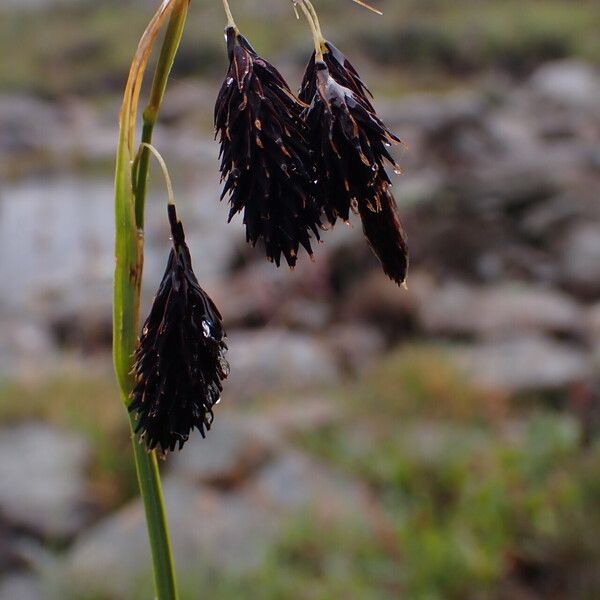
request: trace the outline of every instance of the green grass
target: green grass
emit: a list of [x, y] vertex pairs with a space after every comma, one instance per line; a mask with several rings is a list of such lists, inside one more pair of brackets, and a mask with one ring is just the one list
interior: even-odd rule
[[592, 1], [569, 2], [558, 0], [543, 0], [524, 2], [517, 0], [482, 2], [454, 2], [402, 3], [396, 8], [390, 7], [390, 14], [381, 27], [365, 29], [358, 36], [359, 47], [376, 63], [400, 70], [412, 72], [417, 78], [426, 80], [438, 77], [462, 78], [491, 70], [502, 70], [517, 76], [526, 75], [543, 61], [574, 57], [600, 63], [600, 41], [596, 33], [600, 24], [600, 4]]
[[[387, 13], [383, 19], [351, 5], [350, 0], [329, 0], [317, 3], [326, 35], [365, 69], [365, 58], [372, 66], [368, 80], [375, 89], [390, 95], [416, 88], [442, 88], [456, 80], [491, 69], [501, 68], [517, 75], [525, 74], [543, 60], [566, 57], [579, 57], [600, 63], [600, 4], [595, 0], [532, 0], [528, 2], [517, 0], [428, 0], [387, 1], [380, 4]], [[129, 59], [152, 10], [128, 3], [108, 1], [28, 12], [0, 10], [0, 91], [30, 92], [52, 97], [73, 94], [92, 96], [116, 92], [124, 83]], [[224, 75], [226, 61], [222, 39], [223, 19], [219, 2], [193, 2], [174, 77], [200, 76], [216, 80]], [[239, 1], [235, 7], [240, 25], [259, 51], [277, 63], [282, 57], [302, 68], [311, 47], [306, 24], [296, 21], [291, 10], [287, 12], [263, 10], [258, 18], [252, 14], [252, 5]]]

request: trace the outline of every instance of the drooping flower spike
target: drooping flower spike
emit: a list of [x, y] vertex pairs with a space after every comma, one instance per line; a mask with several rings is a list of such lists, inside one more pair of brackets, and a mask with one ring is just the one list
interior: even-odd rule
[[344, 55], [322, 36], [314, 9], [308, 0], [301, 0], [300, 4], [311, 26], [315, 40], [315, 50], [304, 75], [300, 97], [309, 107], [303, 114], [308, 127], [319, 182], [322, 188], [323, 210], [332, 226], [339, 218], [347, 222], [351, 212], [358, 212], [363, 222], [363, 229], [372, 248], [380, 260], [385, 273], [399, 285], [405, 281], [408, 264], [407, 248], [395, 201], [390, 189], [391, 182], [384, 166], [387, 162], [396, 172], [400, 170], [387, 148], [400, 141], [384, 124], [377, 115], [369, 98], [370, 94], [356, 70]]
[[254, 245], [260, 240], [264, 242], [267, 258], [279, 266], [282, 254], [290, 267], [295, 266], [300, 245], [312, 256], [311, 237], [319, 238], [320, 214], [315, 173], [310, 154], [306, 127], [301, 118], [304, 107], [294, 95], [280, 73], [271, 65], [257, 54], [235, 26], [230, 24], [225, 31], [230, 64], [227, 76], [219, 93], [215, 108], [215, 127], [221, 146], [221, 176], [225, 182], [222, 198], [229, 194], [230, 207], [229, 220], [237, 213], [243, 211], [247, 241]]
[[136, 431], [150, 449], [156, 448], [162, 453], [182, 447], [196, 427], [204, 437], [213, 420], [213, 409], [219, 400], [222, 390], [222, 381], [228, 376], [229, 367], [223, 356], [227, 349], [221, 315], [213, 302], [200, 286], [192, 269], [191, 256], [185, 240], [184, 231], [173, 204], [169, 204], [168, 211], [173, 244], [163, 278], [144, 326], [135, 355], [134, 373], [135, 385], [131, 395], [130, 412], [135, 412], [137, 417]]

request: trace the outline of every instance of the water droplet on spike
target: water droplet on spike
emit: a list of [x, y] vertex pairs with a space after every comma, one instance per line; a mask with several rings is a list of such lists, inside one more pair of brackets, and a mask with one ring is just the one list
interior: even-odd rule
[[230, 366], [228, 362], [223, 358], [219, 358], [219, 365], [223, 374], [225, 378], [229, 376], [230, 372]]
[[209, 322], [205, 320], [202, 321], [202, 326], [203, 334], [205, 338], [214, 338], [211, 327]]

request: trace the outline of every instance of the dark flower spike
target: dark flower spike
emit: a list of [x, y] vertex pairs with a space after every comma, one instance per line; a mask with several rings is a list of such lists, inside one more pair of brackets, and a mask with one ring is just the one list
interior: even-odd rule
[[309, 106], [303, 114], [309, 129], [318, 180], [322, 189], [323, 211], [332, 226], [339, 219], [348, 222], [351, 212], [358, 212], [363, 222], [363, 229], [373, 250], [382, 263], [385, 273], [400, 285], [405, 281], [408, 263], [406, 243], [394, 200], [390, 190], [391, 182], [384, 166], [387, 161], [398, 174], [401, 170], [388, 151], [390, 145], [401, 142], [379, 119], [368, 97], [370, 93], [351, 64], [340, 51], [323, 38], [314, 9], [308, 0], [303, 0], [300, 4], [311, 26], [315, 42], [315, 50], [304, 76], [300, 97]]
[[[359, 213], [361, 218], [369, 220], [363, 226], [373, 249], [382, 262], [385, 271], [394, 281], [401, 283], [405, 281], [407, 264], [406, 245], [390, 187], [391, 183], [384, 167], [384, 160], [392, 164], [395, 170], [400, 170], [388, 152], [388, 146], [398, 140], [384, 125], [361, 96], [336, 81], [331, 75], [325, 62], [317, 61], [315, 66], [316, 76], [316, 91], [305, 117], [314, 143], [315, 161], [324, 199], [323, 209], [330, 223], [334, 225], [338, 218], [347, 221], [351, 210]], [[394, 247], [399, 256], [389, 255]], [[391, 218], [388, 224], [381, 221], [387, 217]]]
[[307, 129], [301, 118], [304, 106], [293, 94], [284, 79], [275, 68], [259, 56], [233, 25], [226, 28], [227, 47], [230, 63], [227, 77], [219, 93], [215, 108], [215, 127], [221, 146], [221, 175], [225, 183], [222, 196], [229, 195], [230, 206], [229, 221], [237, 213], [243, 211], [247, 241], [254, 246], [260, 239], [264, 242], [267, 258], [279, 266], [282, 253], [290, 267], [295, 266], [300, 245], [312, 256], [311, 233], [319, 240], [320, 208], [316, 196], [318, 188], [307, 139]]
[[213, 420], [213, 407], [218, 403], [222, 390], [222, 381], [228, 376], [229, 367], [223, 356], [227, 349], [221, 315], [213, 302], [200, 286], [192, 269], [190, 253], [185, 241], [184, 231], [173, 204], [169, 204], [168, 211], [173, 243], [165, 273], [144, 326], [135, 355], [134, 369], [135, 383], [128, 410], [137, 414], [137, 431], [149, 449], [157, 448], [162, 453], [182, 447], [195, 427], [204, 437]]

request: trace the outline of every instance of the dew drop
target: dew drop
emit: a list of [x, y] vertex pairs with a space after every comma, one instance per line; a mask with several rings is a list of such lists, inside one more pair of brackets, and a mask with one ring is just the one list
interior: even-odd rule
[[205, 338], [213, 338], [211, 327], [209, 322], [205, 320], [202, 321], [202, 326], [203, 334]]
[[228, 362], [224, 359], [223, 357], [219, 358], [219, 365], [223, 374], [225, 378], [229, 376], [230, 372], [230, 366]]

